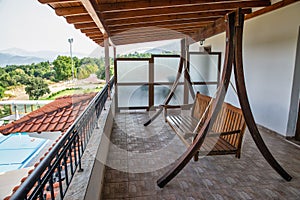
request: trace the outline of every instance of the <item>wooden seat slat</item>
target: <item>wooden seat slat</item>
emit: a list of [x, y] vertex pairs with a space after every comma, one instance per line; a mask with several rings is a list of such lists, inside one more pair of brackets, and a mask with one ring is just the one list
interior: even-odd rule
[[179, 129], [181, 129], [182, 132], [185, 133], [183, 132], [187, 132], [190, 130], [186, 128], [184, 123], [183, 123], [179, 117], [175, 116], [173, 116], [172, 119]]
[[187, 122], [188, 121], [183, 120], [184, 118], [180, 116], [174, 116], [174, 119], [181, 122], [182, 124], [182, 128], [184, 131], [185, 132], [190, 132], [190, 128]]
[[[222, 107], [211, 129], [211, 133], [208, 134], [203, 143], [200, 149], [200, 154], [217, 155], [232, 154], [236, 154], [236, 157], [240, 158], [241, 146], [242, 138], [246, 127], [244, 118], [241, 109], [238, 108], [228, 103], [223, 103]], [[174, 114], [166, 116], [166, 120], [175, 132], [180, 138], [187, 146], [191, 145], [194, 137], [197, 135], [193, 132], [199, 122], [200, 118], [202, 120], [201, 123], [204, 123], [210, 111], [210, 102], [212, 98], [201, 94], [197, 93], [192, 110], [191, 116], [182, 115], [178, 115]], [[222, 133], [219, 135], [215, 133]], [[167, 109], [165, 113], [167, 114]]]

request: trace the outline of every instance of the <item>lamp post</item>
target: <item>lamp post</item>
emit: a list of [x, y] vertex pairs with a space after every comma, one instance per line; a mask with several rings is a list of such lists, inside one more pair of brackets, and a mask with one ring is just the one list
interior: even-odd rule
[[68, 41], [70, 44], [70, 54], [71, 58], [72, 72], [72, 79], [74, 82], [74, 70], [73, 63], [72, 52], [72, 48], [73, 38], [69, 38]]

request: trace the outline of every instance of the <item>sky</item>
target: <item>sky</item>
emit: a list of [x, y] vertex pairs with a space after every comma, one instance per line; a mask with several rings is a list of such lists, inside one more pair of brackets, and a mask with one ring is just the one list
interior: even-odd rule
[[[90, 55], [95, 57], [95, 52], [99, 52], [100, 57], [104, 52], [103, 48], [101, 48], [84, 34], [75, 28], [72, 24], [68, 24], [64, 17], [56, 16], [54, 9], [47, 5], [39, 3], [38, 0], [0, 0], [0, 51], [6, 49], [17, 48], [32, 52], [41, 51], [70, 52], [70, 45], [68, 41], [69, 37], [74, 39], [72, 48], [74, 52], [80, 53], [88, 56]], [[122, 54], [137, 51], [143, 51], [143, 49], [150, 49], [167, 42], [151, 42], [153, 43], [137, 44], [117, 47], [117, 53]]]
[[99, 46], [78, 30], [72, 25], [67, 23], [64, 17], [57, 16], [52, 8], [47, 5], [39, 3], [38, 0], [0, 0], [0, 50], [11, 48], [18, 48], [30, 51], [38, 51], [45, 50], [63, 52], [68, 52], [70, 47], [68, 42], [68, 38], [74, 38], [73, 46], [74, 52], [78, 52], [86, 54], [90, 54]]

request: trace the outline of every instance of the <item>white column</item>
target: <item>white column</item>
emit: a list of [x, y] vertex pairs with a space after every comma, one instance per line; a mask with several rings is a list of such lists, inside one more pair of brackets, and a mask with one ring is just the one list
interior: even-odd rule
[[108, 98], [111, 99], [110, 92], [110, 86], [109, 82], [110, 78], [110, 68], [109, 51], [109, 39], [107, 35], [104, 35], [104, 40], [105, 56], [105, 73], [106, 83], [108, 86]]

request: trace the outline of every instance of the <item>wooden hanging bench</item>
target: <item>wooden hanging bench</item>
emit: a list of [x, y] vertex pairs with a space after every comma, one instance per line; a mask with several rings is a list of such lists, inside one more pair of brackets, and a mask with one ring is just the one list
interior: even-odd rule
[[[246, 126], [242, 111], [241, 109], [234, 106], [228, 103], [224, 102], [216, 120], [198, 152], [194, 157], [194, 160], [197, 161], [200, 152], [201, 155], [216, 155], [235, 154], [237, 158], [240, 158], [242, 142], [242, 140]], [[179, 137], [187, 146], [191, 145], [199, 130], [194, 130], [200, 122], [200, 127], [205, 121], [211, 111], [210, 101], [212, 100], [210, 96], [203, 95], [198, 92], [195, 98], [194, 104], [192, 104], [192, 110], [190, 115], [176, 114], [168, 114], [168, 109], [179, 108], [179, 106], [163, 105], [165, 118], [166, 121], [171, 127]]]

